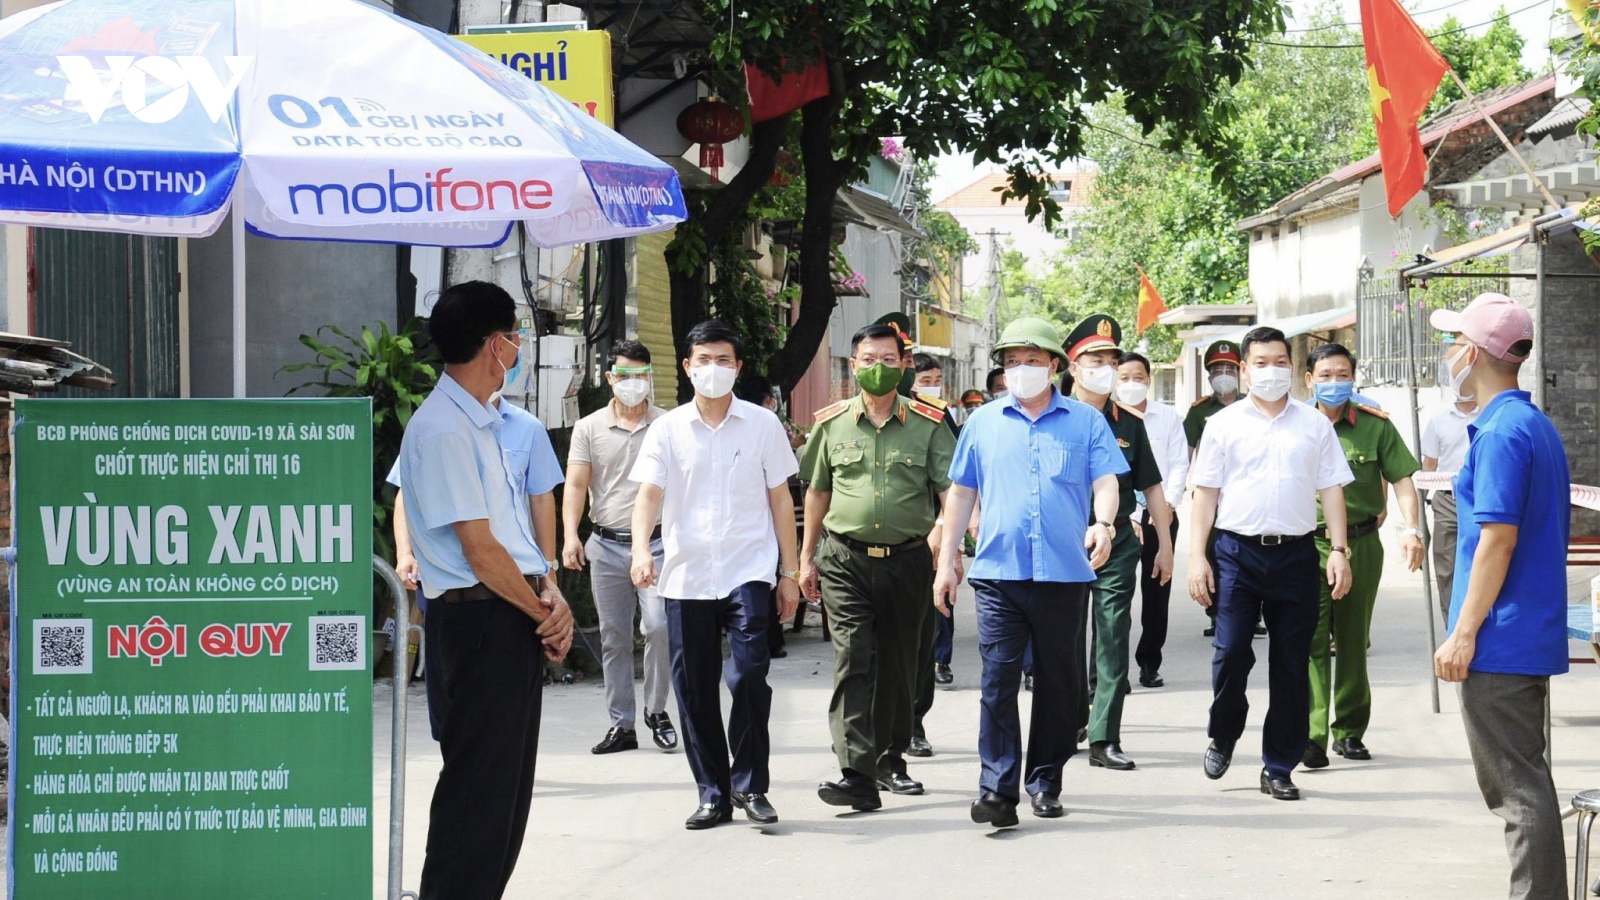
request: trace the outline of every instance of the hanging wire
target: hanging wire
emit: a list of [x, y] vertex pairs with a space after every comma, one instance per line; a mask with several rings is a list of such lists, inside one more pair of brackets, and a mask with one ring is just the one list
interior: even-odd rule
[[[1110, 128], [1090, 123], [1083, 123], [1087, 128], [1111, 135], [1142, 147], [1201, 161], [1211, 161], [1210, 157], [1198, 152], [1183, 150], [1171, 150]], [[1315, 157], [1305, 157], [1294, 160], [1236, 160], [1234, 164], [1261, 167], [1298, 166], [1313, 163], [1339, 163], [1348, 162], [1354, 158], [1354, 154]]]
[[[1353, 22], [1340, 22], [1311, 27], [1296, 29], [1285, 29], [1284, 33], [1288, 34], [1299, 33], [1312, 33], [1343, 28], [1359, 28], [1361, 23], [1357, 20]], [[1429, 15], [1463, 5], [1472, 0], [1454, 0], [1441, 6], [1425, 10], [1419, 10], [1409, 13], [1414, 18]]]
[[[1430, 40], [1465, 32], [1488, 25], [1493, 25], [1501, 20], [1547, 5], [1548, 0], [1536, 0], [1533, 3], [1507, 12], [1488, 21], [1444, 31], [1430, 35]], [[1260, 45], [1273, 46], [1301, 49], [1341, 50], [1346, 49], [1362, 49], [1365, 45], [1361, 43], [1345, 44], [1313, 44], [1289, 42], [1245, 37], [1246, 41]]]

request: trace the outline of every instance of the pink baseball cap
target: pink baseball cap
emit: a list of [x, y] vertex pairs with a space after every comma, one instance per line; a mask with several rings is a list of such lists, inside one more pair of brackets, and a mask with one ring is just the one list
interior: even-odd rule
[[1483, 347], [1490, 355], [1509, 362], [1521, 362], [1527, 360], [1527, 354], [1519, 355], [1511, 352], [1512, 346], [1519, 342], [1533, 340], [1533, 327], [1530, 313], [1510, 297], [1497, 293], [1484, 293], [1479, 295], [1461, 312], [1444, 309], [1434, 311], [1429, 318], [1432, 327], [1443, 332], [1460, 333], [1473, 343]]

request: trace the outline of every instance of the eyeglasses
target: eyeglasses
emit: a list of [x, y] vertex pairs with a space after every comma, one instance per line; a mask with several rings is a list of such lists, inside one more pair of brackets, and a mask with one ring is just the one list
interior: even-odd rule
[[901, 359], [897, 356], [876, 357], [871, 355], [857, 358], [858, 364], [864, 368], [869, 368], [875, 365], [880, 364], [893, 368], [897, 368], [901, 367]]

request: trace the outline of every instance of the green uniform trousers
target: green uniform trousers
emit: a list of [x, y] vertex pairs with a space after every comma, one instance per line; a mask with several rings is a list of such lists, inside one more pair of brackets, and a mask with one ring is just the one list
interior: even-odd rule
[[874, 558], [829, 538], [816, 555], [816, 565], [835, 652], [834, 689], [829, 709], [830, 732], [840, 767], [872, 778], [905, 771], [904, 755], [911, 739], [919, 654], [922, 646], [933, 576], [931, 551], [923, 544], [886, 558]]
[[1128, 677], [1129, 669], [1132, 600], [1138, 583], [1142, 548], [1134, 527], [1125, 524], [1118, 528], [1109, 559], [1091, 585], [1094, 632], [1093, 658], [1097, 680], [1088, 725], [1088, 737], [1091, 744], [1103, 741], [1119, 742], [1124, 699], [1131, 690]]
[[[1374, 533], [1350, 540], [1352, 580], [1351, 592], [1337, 602], [1332, 599], [1330, 587], [1323, 578], [1319, 619], [1312, 643], [1309, 670], [1311, 692], [1310, 741], [1325, 750], [1329, 744], [1330, 685], [1331, 689], [1332, 734], [1334, 739], [1363, 738], [1369, 724], [1372, 699], [1367, 663], [1367, 650], [1372, 616], [1385, 558], [1380, 533]], [[1325, 569], [1329, 555], [1330, 541], [1316, 538], [1321, 566]], [[1332, 655], [1332, 641], [1337, 643], [1337, 656]]]

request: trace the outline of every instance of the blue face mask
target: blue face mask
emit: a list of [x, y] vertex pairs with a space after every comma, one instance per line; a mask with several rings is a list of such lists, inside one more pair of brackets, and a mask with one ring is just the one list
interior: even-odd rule
[[1330, 409], [1341, 406], [1350, 400], [1354, 392], [1354, 381], [1336, 381], [1335, 382], [1315, 383], [1312, 388], [1317, 402]]
[[509, 368], [505, 370], [505, 374], [502, 389], [504, 391], [510, 390], [519, 384], [520, 371], [522, 366], [521, 353], [520, 355], [521, 346], [520, 342], [513, 342], [508, 338], [504, 338], [509, 343], [514, 343], [518, 350], [518, 355], [516, 363]]

